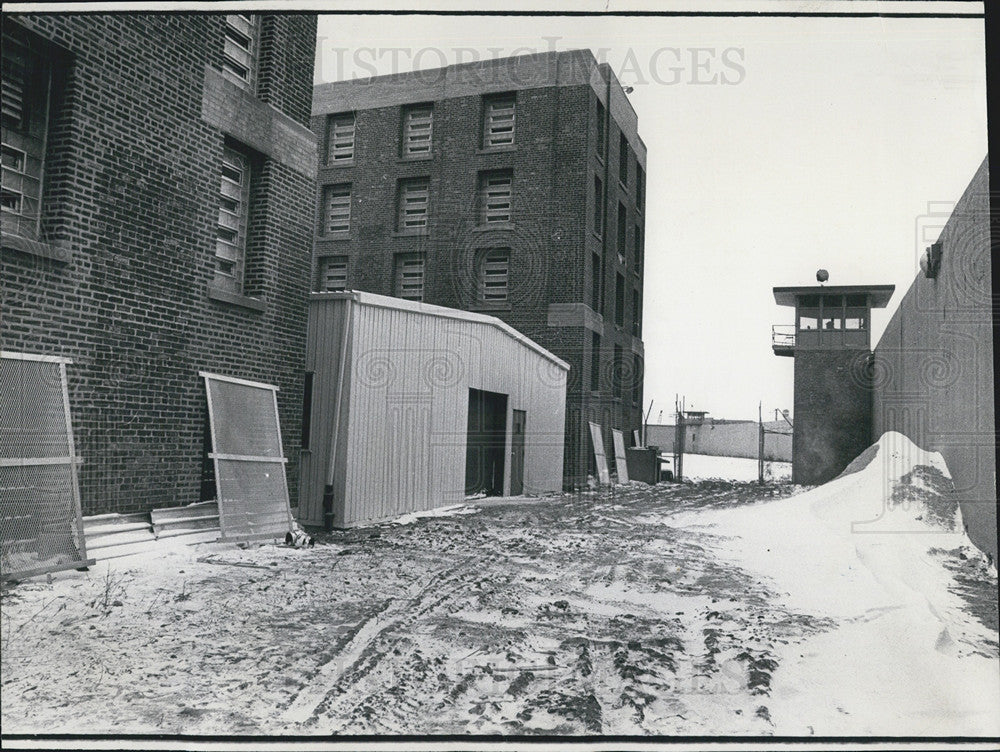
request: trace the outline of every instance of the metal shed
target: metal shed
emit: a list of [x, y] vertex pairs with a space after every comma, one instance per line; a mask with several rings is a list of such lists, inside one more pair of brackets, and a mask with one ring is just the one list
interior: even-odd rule
[[386, 520], [402, 514], [458, 503], [475, 493], [512, 495], [561, 491], [562, 484], [567, 364], [499, 319], [490, 316], [362, 292], [311, 293], [307, 342], [305, 404], [298, 515], [302, 523], [342, 528]]

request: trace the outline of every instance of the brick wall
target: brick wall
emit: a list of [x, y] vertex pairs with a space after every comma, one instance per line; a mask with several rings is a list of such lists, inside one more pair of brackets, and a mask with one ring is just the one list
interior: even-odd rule
[[[606, 156], [599, 158], [596, 149], [596, 103], [608, 99], [608, 82], [595, 88], [590, 75], [582, 76], [587, 52], [519, 59], [518, 75], [509, 74], [510, 89], [518, 89], [515, 148], [482, 151], [482, 93], [503, 90], [504, 62], [493, 62], [489, 79], [479, 80], [459, 65], [444, 72], [376, 78], [370, 83], [349, 82], [319, 86], [311, 128], [321, 141], [326, 137], [328, 115], [356, 111], [355, 159], [334, 166], [322, 160], [325, 150], [320, 144], [317, 231], [320, 226], [323, 185], [352, 183], [351, 233], [343, 238], [316, 237], [316, 255], [349, 255], [347, 287], [392, 296], [395, 254], [419, 251], [427, 253], [424, 300], [429, 303], [484, 312], [499, 317], [572, 365], [568, 378], [565, 471], [569, 486], [585, 480], [590, 446], [588, 419], [603, 423], [610, 452], [610, 427], [623, 428], [628, 436], [641, 422], [641, 375], [635, 376], [634, 351], [641, 353], [641, 343], [632, 336], [633, 295], [642, 289], [642, 267], [634, 264], [633, 242], [636, 225], [645, 222], [635, 203], [636, 151], [631, 147], [628, 184], [618, 185], [619, 126], [613, 117], [608, 120]], [[550, 323], [549, 305], [591, 304], [591, 255], [596, 252], [603, 257], [604, 302], [595, 325], [601, 329], [601, 384], [590, 390], [591, 331], [583, 321]], [[512, 225], [504, 227], [477, 228], [475, 202], [478, 173], [498, 169], [513, 170]], [[511, 248], [509, 303], [488, 307], [476, 301], [475, 260], [483, 248]], [[430, 213], [427, 234], [400, 234], [396, 227], [398, 181], [410, 177], [430, 178]], [[434, 100], [432, 157], [403, 160], [400, 153], [403, 107], [452, 92]], [[594, 174], [605, 182], [605, 231], [600, 238], [592, 233]], [[612, 387], [613, 355], [616, 343], [624, 353], [623, 399], [614, 398]], [[619, 264], [616, 242], [618, 202], [626, 204], [628, 216], [623, 263]], [[625, 279], [625, 320], [620, 328], [615, 326], [615, 278], [620, 271]], [[640, 144], [632, 123], [626, 135], [631, 144]], [[638, 158], [645, 163], [644, 146]], [[529, 80], [530, 88], [516, 88]]]
[[[49, 134], [43, 212], [43, 240], [65, 252], [65, 263], [12, 249], [5, 235], [2, 265], [3, 317], [0, 327], [4, 349], [57, 354], [74, 359], [68, 370], [78, 453], [82, 455], [81, 490], [84, 513], [139, 511], [200, 500], [206, 409], [201, 370], [276, 384], [293, 504], [296, 483], [314, 186], [312, 177], [261, 155], [253, 183], [245, 291], [261, 310], [210, 299], [220, 169], [225, 133], [202, 119], [205, 66], [220, 67], [223, 17], [216, 15], [63, 15], [8, 17], [62, 50]], [[264, 92], [277, 92], [270, 101], [292, 119], [305, 124], [311, 83], [312, 45], [315, 41], [315, 17], [277, 16], [264, 22], [262, 33], [281, 41], [259, 79]]]

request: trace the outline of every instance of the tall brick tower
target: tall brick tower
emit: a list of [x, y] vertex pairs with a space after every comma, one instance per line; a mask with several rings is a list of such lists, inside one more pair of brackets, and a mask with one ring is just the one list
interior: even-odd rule
[[[313, 285], [318, 292], [353, 289], [490, 314], [500, 318], [571, 365], [567, 389], [564, 469], [567, 487], [585, 482], [591, 459], [588, 420], [603, 425], [610, 458], [610, 428], [621, 429], [629, 439], [641, 423], [643, 348], [641, 336], [646, 147], [637, 132], [637, 117], [613, 71], [584, 49], [489, 60], [428, 70], [316, 85], [311, 125], [319, 140], [319, 184]], [[525, 378], [546, 379], [546, 374], [525, 374]]]
[[776, 303], [796, 308], [795, 324], [789, 326], [775, 325], [771, 344], [776, 355], [794, 357], [793, 482], [808, 485], [825, 483], [837, 475], [872, 442], [872, 390], [870, 370], [870, 312], [872, 308], [885, 308], [894, 290], [894, 285], [864, 286], [821, 286], [773, 288]]

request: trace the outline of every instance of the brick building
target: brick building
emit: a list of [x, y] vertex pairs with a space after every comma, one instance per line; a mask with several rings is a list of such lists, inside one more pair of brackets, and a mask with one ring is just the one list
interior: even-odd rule
[[567, 486], [581, 483], [592, 468], [587, 420], [603, 424], [611, 458], [610, 428], [622, 428], [628, 436], [641, 424], [643, 350], [641, 328], [646, 148], [637, 133], [637, 117], [608, 64], [598, 64], [589, 49], [493, 60], [424, 71], [319, 85], [314, 90], [312, 127], [319, 140], [318, 203], [313, 284], [316, 291], [355, 289], [496, 315], [569, 364], [564, 468]]
[[311, 15], [121, 14], [4, 14], [3, 29], [2, 349], [73, 359], [68, 374], [84, 514], [142, 511], [212, 498], [212, 480], [206, 456], [206, 398], [200, 370], [276, 385], [293, 500], [300, 427], [316, 164], [315, 141], [309, 126], [317, 18]]

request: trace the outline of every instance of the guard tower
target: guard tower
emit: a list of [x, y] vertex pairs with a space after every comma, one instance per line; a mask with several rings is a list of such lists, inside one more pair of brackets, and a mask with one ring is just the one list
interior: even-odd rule
[[[872, 408], [870, 314], [872, 308], [885, 308], [894, 291], [894, 285], [860, 286], [820, 286], [773, 288], [776, 304], [795, 307], [795, 325], [774, 325], [772, 332], [772, 347], [776, 355], [794, 357], [793, 483], [808, 485], [824, 483], [835, 477], [859, 454], [872, 443]], [[821, 269], [816, 278], [824, 281], [828, 275]]]

